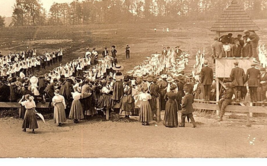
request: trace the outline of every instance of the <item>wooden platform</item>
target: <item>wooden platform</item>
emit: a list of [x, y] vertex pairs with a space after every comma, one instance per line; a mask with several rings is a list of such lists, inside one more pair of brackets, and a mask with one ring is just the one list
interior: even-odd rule
[[216, 59], [215, 68], [215, 74], [217, 78], [229, 78], [231, 73], [232, 68], [234, 68], [234, 62], [238, 61], [237, 62], [239, 63], [239, 67], [244, 69], [245, 73], [247, 70], [247, 69], [251, 68], [251, 65], [253, 62], [252, 58], [249, 59], [245, 58], [234, 58], [236, 59], [229, 57], [231, 58], [224, 58], [226, 57], [220, 59]]
[[[15, 102], [0, 102], [0, 108], [21, 108], [21, 105], [19, 103]], [[39, 103], [38, 102], [36, 106], [37, 110], [38, 108], [43, 109], [49, 108], [49, 102], [42, 103], [40, 102]]]

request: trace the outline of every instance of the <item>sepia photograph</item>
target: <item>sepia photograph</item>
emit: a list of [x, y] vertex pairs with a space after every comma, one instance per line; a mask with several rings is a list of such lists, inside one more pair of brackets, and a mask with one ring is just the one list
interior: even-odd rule
[[[0, 160], [11, 159], [65, 159], [66, 163], [78, 164], [66, 159], [130, 159], [124, 164], [137, 165], [137, 161], [148, 166], [149, 161], [139, 159], [214, 159], [267, 158], [267, 0], [0, 0]], [[175, 164], [171, 161], [155, 162], [156, 165]], [[87, 161], [92, 165], [97, 161]], [[61, 160], [56, 163], [62, 165]], [[195, 165], [200, 163], [195, 160]], [[40, 161], [38, 165], [45, 163]], [[110, 164], [107, 160], [104, 164]]]

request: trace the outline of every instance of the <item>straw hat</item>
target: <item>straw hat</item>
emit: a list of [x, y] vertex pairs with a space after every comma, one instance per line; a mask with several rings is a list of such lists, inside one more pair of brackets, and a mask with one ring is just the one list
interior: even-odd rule
[[124, 67], [118, 64], [116, 64], [116, 66], [112, 68], [113, 70], [118, 71], [125, 69], [124, 68]]

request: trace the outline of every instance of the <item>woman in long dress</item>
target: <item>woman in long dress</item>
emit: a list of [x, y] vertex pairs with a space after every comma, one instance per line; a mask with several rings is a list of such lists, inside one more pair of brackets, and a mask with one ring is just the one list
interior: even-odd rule
[[78, 123], [79, 121], [77, 120], [84, 119], [83, 109], [82, 105], [80, 101], [81, 95], [82, 94], [78, 92], [77, 88], [74, 88], [74, 92], [72, 93], [73, 101], [72, 103], [70, 112], [69, 117], [70, 119], [74, 119], [74, 123]]
[[144, 87], [142, 87], [141, 91], [143, 92], [139, 95], [140, 105], [140, 113], [139, 117], [141, 122], [142, 122], [142, 125], [149, 125], [149, 122], [152, 121], [153, 117], [152, 119], [152, 112], [149, 101], [147, 101], [151, 99], [151, 95], [147, 93], [148, 88]]
[[64, 97], [61, 95], [59, 95], [59, 90], [57, 90], [59, 89], [55, 90], [55, 95], [52, 100], [52, 101], [54, 108], [54, 122], [59, 126], [61, 126], [63, 122], [66, 122], [66, 114], [65, 112], [66, 106]]
[[32, 133], [35, 133], [34, 129], [37, 129], [38, 128], [37, 119], [35, 113], [35, 109], [36, 105], [34, 101], [32, 96], [28, 95], [25, 95], [25, 99], [27, 100], [22, 102], [23, 98], [18, 102], [23, 106], [25, 106], [26, 110], [24, 118], [22, 127], [24, 132], [26, 132], [26, 128], [32, 129]]
[[177, 89], [176, 85], [172, 84], [170, 88], [170, 92], [167, 92], [164, 98], [166, 99], [164, 100], [169, 100], [166, 103], [165, 111], [164, 122], [163, 124], [167, 127], [177, 127], [178, 125], [178, 107], [176, 99], [177, 99], [177, 95], [178, 95], [175, 91], [176, 87]]

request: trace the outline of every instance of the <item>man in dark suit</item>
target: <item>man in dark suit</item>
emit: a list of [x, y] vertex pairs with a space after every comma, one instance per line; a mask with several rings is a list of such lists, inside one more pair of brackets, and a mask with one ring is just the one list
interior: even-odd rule
[[258, 44], [260, 39], [259, 36], [254, 32], [256, 31], [249, 30], [249, 31], [247, 30], [244, 32], [246, 36], [250, 39], [250, 41], [252, 48], [252, 53], [254, 60], [255, 61], [259, 61], [258, 52], [257, 53]]
[[109, 53], [107, 49], [107, 47], [105, 47], [104, 51], [102, 53], [103, 58], [104, 58], [109, 55]]
[[251, 102], [257, 102], [257, 88], [259, 85], [259, 80], [261, 75], [260, 74], [260, 70], [259, 70], [255, 68], [256, 64], [254, 63], [252, 63], [250, 68], [247, 70], [246, 79], [248, 82], [249, 91], [251, 99]]
[[159, 98], [160, 94], [159, 87], [157, 84], [155, 84], [157, 80], [158, 79], [152, 79], [154, 78], [150, 77], [146, 80], [150, 83], [149, 90], [151, 96], [151, 100], [149, 100], [149, 101], [153, 115], [153, 118], [155, 114], [157, 118], [157, 105], [159, 104], [158, 101], [159, 103]]
[[243, 38], [244, 40], [244, 44], [241, 50], [241, 57], [251, 58], [252, 56], [252, 48], [251, 43], [246, 40], [248, 39], [245, 35]]
[[193, 128], [197, 127], [196, 126], [195, 119], [194, 121], [193, 114], [193, 110], [194, 112], [193, 106], [194, 98], [192, 93], [193, 89], [193, 86], [190, 84], [186, 84], [183, 89], [185, 93], [185, 95], [182, 100], [182, 103], [181, 107], [182, 105], [181, 118], [181, 125], [178, 127], [185, 127], [185, 119], [186, 117], [191, 120], [192, 124], [193, 124]]
[[166, 102], [164, 98], [164, 97], [167, 92], [167, 88], [168, 84], [166, 80], [167, 79], [167, 75], [162, 75], [161, 78], [162, 76], [162, 80], [158, 81], [157, 83], [159, 87], [160, 97], [160, 104], [161, 110], [165, 110]]
[[204, 100], [209, 101], [210, 99], [210, 95], [211, 87], [213, 80], [213, 70], [209, 67], [208, 66], [208, 61], [206, 60], [205, 59], [204, 66], [201, 70], [201, 82], [204, 87]]
[[219, 114], [220, 118], [219, 121], [222, 121], [222, 119], [224, 115], [226, 107], [232, 102], [233, 90], [232, 85], [231, 83], [227, 83], [226, 85], [226, 89], [223, 96], [218, 103], [219, 109]]
[[239, 43], [238, 39], [235, 39], [234, 41], [234, 45], [232, 47], [232, 53], [233, 57], [241, 57], [241, 50], [242, 48], [240, 44]]
[[128, 44], [126, 47], [126, 59], [130, 59], [130, 46]]
[[223, 57], [222, 56], [223, 48], [223, 44], [219, 41], [218, 37], [215, 37], [214, 41], [215, 41], [212, 45], [212, 50], [213, 56], [212, 56], [214, 59], [219, 58]]
[[48, 85], [47, 86], [44, 91], [44, 93], [45, 91], [48, 98], [49, 104], [50, 102], [49, 106], [51, 106], [52, 98], [54, 97], [55, 87], [55, 86], [57, 83], [58, 82], [57, 79], [54, 79], [53, 82]]
[[265, 68], [261, 68], [260, 71], [261, 74], [260, 79], [260, 83], [258, 89], [258, 101], [266, 101], [267, 84], [267, 75], [266, 70]]
[[238, 34], [237, 38], [241, 47], [245, 46], [244, 45], [244, 40], [242, 40], [242, 35], [240, 34]]
[[241, 99], [241, 92], [242, 88], [244, 85], [246, 76], [245, 75], [244, 69], [243, 69], [239, 67], [238, 66], [238, 62], [234, 62], [235, 67], [231, 70], [230, 78], [231, 78], [232, 83], [235, 88], [234, 87], [235, 98], [238, 103]]
[[112, 66], [116, 66], [116, 65], [118, 62], [116, 57], [117, 51], [114, 45], [113, 44], [111, 52], [113, 60], [112, 61]]

